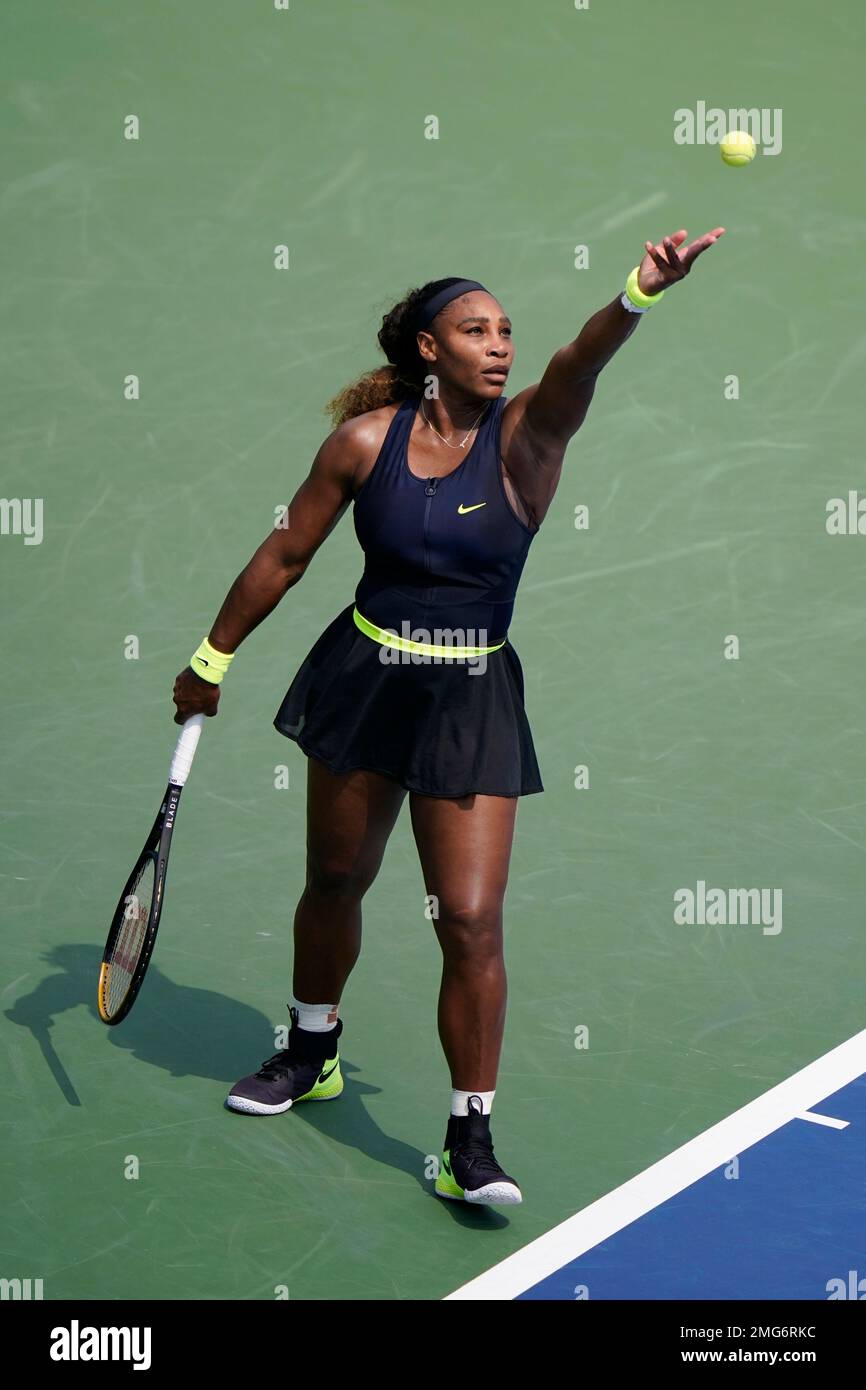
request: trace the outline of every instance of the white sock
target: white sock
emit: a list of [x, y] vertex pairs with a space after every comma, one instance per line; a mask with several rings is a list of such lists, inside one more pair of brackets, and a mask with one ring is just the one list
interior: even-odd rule
[[298, 1026], [307, 1032], [329, 1032], [337, 1025], [338, 1013], [339, 1004], [312, 1004], [304, 1003], [292, 996], [291, 1004], [298, 1012]]
[[470, 1096], [475, 1096], [481, 1101], [483, 1114], [490, 1114], [495, 1091], [482, 1092], [478, 1091], [472, 1092], [453, 1089], [451, 1103], [451, 1115], [464, 1116], [469, 1113], [468, 1100]]

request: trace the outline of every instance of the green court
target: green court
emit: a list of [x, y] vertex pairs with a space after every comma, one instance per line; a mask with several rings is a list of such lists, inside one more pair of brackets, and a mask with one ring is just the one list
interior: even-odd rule
[[[866, 209], [858, 168], [864, 19], [854, 0], [826, 9], [796, 0], [708, 7], [538, 0], [535, 4], [227, 2], [56, 5], [9, 0], [0, 24], [5, 143], [0, 228], [4, 244], [3, 661], [3, 1225], [1, 1277], [43, 1279], [45, 1299], [440, 1300], [851, 1038], [864, 1027], [864, 581], [866, 498], [860, 401], [865, 342], [859, 298]], [[159, 803], [175, 738], [171, 684], [209, 627], [229, 586], [295, 493], [329, 429], [324, 402], [378, 359], [380, 316], [411, 286], [450, 274], [482, 279], [512, 316], [517, 355], [508, 395], [539, 379], [551, 355], [621, 290], [647, 239], [723, 225], [727, 234], [645, 320], [602, 375], [586, 422], [571, 444], [555, 501], [531, 549], [509, 634], [526, 672], [526, 704], [546, 791], [520, 801], [505, 912], [510, 1006], [491, 1128], [502, 1163], [522, 1180], [522, 1207], [476, 1210], [435, 1200], [430, 1165], [441, 1149], [451, 1087], [435, 1026], [441, 961], [405, 805], [364, 908], [364, 950], [341, 1003], [345, 1090], [339, 1102], [252, 1122], [222, 1108], [227, 1088], [271, 1051], [291, 993], [291, 918], [304, 881], [306, 759], [271, 723], [292, 675], [321, 630], [351, 600], [364, 561], [347, 513], [273, 616], [245, 642], [202, 738], [179, 816], [155, 957], [134, 1012], [107, 1030], [95, 1012], [100, 953], [117, 893]], [[777, 111], [781, 149], [731, 170], [712, 143], [676, 143], [676, 111]], [[776, 893], [777, 922], [677, 921], [676, 893], [699, 888]], [[844, 499], [847, 535], [827, 531], [831, 499]]]

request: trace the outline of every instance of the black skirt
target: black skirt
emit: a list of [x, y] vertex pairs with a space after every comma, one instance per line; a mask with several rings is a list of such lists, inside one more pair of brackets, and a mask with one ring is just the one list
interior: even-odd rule
[[383, 645], [359, 630], [353, 618], [354, 601], [338, 614], [314, 644], [294, 678], [273, 722], [277, 729], [336, 773], [362, 768], [393, 777], [408, 790], [429, 795], [453, 798], [476, 794], [519, 796], [544, 791], [525, 709], [523, 672], [516, 652], [507, 639], [504, 646], [485, 656], [486, 668], [470, 675], [474, 663], [465, 660], [384, 663], [380, 658]]

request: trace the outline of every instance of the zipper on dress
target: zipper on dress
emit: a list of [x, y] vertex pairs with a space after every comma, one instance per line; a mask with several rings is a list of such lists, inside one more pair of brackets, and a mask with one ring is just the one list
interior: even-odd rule
[[430, 569], [429, 560], [428, 533], [428, 527], [431, 504], [431, 499], [435, 495], [438, 482], [438, 478], [431, 477], [426, 480], [425, 493], [427, 500], [425, 509], [423, 537], [424, 541], [424, 550], [425, 568], [429, 574]]

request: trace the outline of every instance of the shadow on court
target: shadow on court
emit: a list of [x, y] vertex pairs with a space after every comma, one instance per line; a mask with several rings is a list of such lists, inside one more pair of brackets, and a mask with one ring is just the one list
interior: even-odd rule
[[[82, 1104], [50, 1037], [50, 1030], [57, 1017], [84, 1004], [93, 1018], [94, 1051], [107, 1044], [130, 1052], [136, 1059], [176, 1077], [198, 1077], [223, 1083], [229, 1088], [241, 1075], [253, 1070], [275, 1049], [273, 1022], [256, 1009], [212, 991], [176, 985], [151, 963], [141, 998], [122, 1024], [108, 1028], [99, 1018], [95, 1003], [100, 951], [91, 944], [66, 944], [53, 947], [43, 958], [55, 970], [4, 1014], [11, 1022], [31, 1032], [64, 1098], [74, 1107]], [[341, 1054], [341, 1064], [347, 1085], [336, 1105], [309, 1103], [294, 1113], [269, 1118], [245, 1116], [223, 1109], [226, 1123], [243, 1125], [308, 1123], [336, 1143], [360, 1151], [375, 1162], [408, 1173], [432, 1197], [432, 1182], [424, 1176], [426, 1154], [439, 1154], [446, 1118], [437, 1113], [430, 1127], [429, 1141], [423, 1151], [383, 1133], [369, 1115], [363, 1098], [379, 1093], [379, 1087], [356, 1079], [360, 1070]], [[489, 1209], [476, 1209], [434, 1198], [461, 1224], [498, 1224], [505, 1219]], [[201, 1094], [202, 1112], [214, 1105], [212, 1094]]]
[[96, 988], [101, 952], [91, 944], [66, 944], [53, 947], [42, 959], [60, 971], [45, 977], [29, 994], [22, 996], [6, 1015], [12, 1022], [29, 1029], [39, 1044], [62, 1091], [70, 1098], [71, 1085], [50, 1041], [50, 1028], [58, 1016], [83, 1004], [94, 1017], [94, 1048], [106, 1043], [132, 1053], [136, 1058], [176, 1076], [196, 1076], [231, 1082], [237, 1079], [238, 1059], [262, 1050], [262, 1038], [273, 1040], [273, 1024], [257, 1010], [214, 992], [175, 984], [163, 974], [154, 962], [150, 965], [141, 998], [125, 1020], [112, 1028], [101, 1022], [96, 1006]]

